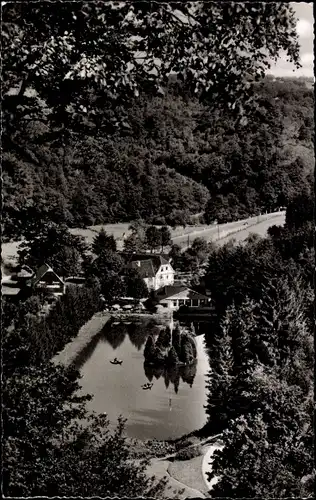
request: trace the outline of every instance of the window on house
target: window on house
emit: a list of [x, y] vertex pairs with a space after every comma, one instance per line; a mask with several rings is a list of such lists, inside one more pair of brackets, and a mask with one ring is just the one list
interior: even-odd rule
[[188, 306], [192, 305], [191, 304], [191, 300], [190, 299], [186, 299], [185, 304]]
[[194, 306], [198, 306], [198, 299], [193, 299], [192, 302], [193, 307]]
[[177, 307], [178, 303], [177, 305], [177, 300], [174, 300], [173, 302], [173, 306], [176, 307]]
[[181, 299], [179, 301], [179, 306], [184, 305], [184, 301], [185, 300]]

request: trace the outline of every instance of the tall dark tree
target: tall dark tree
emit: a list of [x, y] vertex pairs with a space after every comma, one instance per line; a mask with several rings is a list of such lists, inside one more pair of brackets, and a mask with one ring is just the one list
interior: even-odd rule
[[175, 349], [172, 345], [168, 353], [167, 360], [167, 364], [170, 366], [174, 366], [178, 364], [179, 362], [179, 358]]
[[136, 234], [132, 233], [124, 239], [123, 251], [129, 253], [134, 253], [141, 252], [143, 249], [143, 243], [141, 242]]
[[155, 350], [155, 343], [153, 338], [150, 334], [147, 339], [144, 350], [144, 355], [145, 361], [150, 361], [153, 359]]
[[194, 360], [193, 351], [191, 343], [186, 334], [182, 334], [181, 337], [181, 351], [180, 360], [186, 364], [191, 364]]
[[159, 229], [154, 226], [149, 226], [146, 230], [146, 244], [148, 248], [152, 251], [153, 251], [160, 247], [161, 245], [161, 234], [159, 230]]
[[177, 324], [172, 333], [172, 345], [175, 349], [176, 352], [179, 357], [181, 356], [181, 334], [180, 329], [178, 325]]
[[162, 226], [160, 230], [161, 242], [161, 250], [163, 253], [164, 248], [172, 243], [171, 238], [171, 233], [168, 227], [166, 226]]
[[[275, 379], [270, 375], [261, 373], [257, 378], [253, 390], [253, 394], [256, 400], [260, 402], [261, 410], [255, 415], [245, 414], [232, 421], [224, 434], [225, 447], [222, 452], [217, 452], [212, 467], [212, 476], [218, 476], [221, 480], [212, 488], [212, 497], [249, 498], [257, 497], [264, 498], [312, 497], [313, 483], [312, 457], [313, 453], [312, 442], [312, 424], [311, 395], [306, 399], [297, 387], [291, 387]], [[265, 466], [261, 467], [263, 458]], [[238, 463], [244, 464], [241, 468]]]
[[132, 297], [136, 299], [139, 299], [148, 297], [148, 288], [145, 282], [141, 277], [137, 269], [130, 269], [125, 273], [124, 279], [126, 287], [126, 294], [128, 297]]
[[94, 254], [98, 256], [104, 251], [108, 251], [115, 252], [117, 251], [117, 247], [116, 242], [113, 235], [108, 235], [104, 229], [105, 228], [101, 228], [100, 232], [98, 234], [94, 239], [92, 243], [92, 250]]

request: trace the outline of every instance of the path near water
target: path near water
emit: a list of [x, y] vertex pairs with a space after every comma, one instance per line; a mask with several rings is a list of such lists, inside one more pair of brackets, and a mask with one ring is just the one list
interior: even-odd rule
[[202, 472], [205, 483], [209, 491], [218, 481], [220, 479], [217, 477], [213, 477], [213, 478], [209, 480], [207, 473], [211, 472], [212, 467], [212, 463], [214, 459], [213, 456], [216, 450], [222, 451], [223, 447], [224, 447], [223, 443], [219, 441], [220, 442], [216, 442], [209, 446], [203, 458], [202, 465]]
[[66, 345], [62, 351], [55, 356], [52, 360], [55, 364], [61, 364], [67, 367], [71, 365], [77, 357], [82, 351], [91, 341], [96, 334], [100, 332], [100, 331], [109, 320], [111, 316], [110, 314], [101, 314], [97, 313], [86, 323], [82, 327], [79, 331], [78, 335]]

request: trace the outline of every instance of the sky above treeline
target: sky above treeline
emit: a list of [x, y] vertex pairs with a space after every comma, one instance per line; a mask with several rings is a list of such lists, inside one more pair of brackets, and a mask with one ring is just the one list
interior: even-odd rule
[[313, 50], [313, 40], [314, 36], [313, 29], [314, 20], [313, 11], [313, 3], [302, 3], [290, 2], [290, 5], [294, 8], [298, 20], [297, 25], [297, 31], [301, 48], [301, 62], [302, 68], [293, 70], [293, 65], [286, 61], [286, 56], [281, 56], [277, 63], [272, 65], [271, 69], [268, 73], [272, 74], [279, 77], [286, 77], [297, 76], [314, 77], [313, 63], [314, 57]]

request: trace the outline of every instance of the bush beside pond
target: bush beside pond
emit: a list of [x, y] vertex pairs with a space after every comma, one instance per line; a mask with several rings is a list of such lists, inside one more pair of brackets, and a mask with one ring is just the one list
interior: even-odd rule
[[178, 451], [175, 457], [175, 460], [183, 460], [183, 461], [192, 459], [193, 458], [200, 456], [202, 453], [202, 447], [199, 445], [195, 446], [194, 446], [187, 448], [182, 449]]

